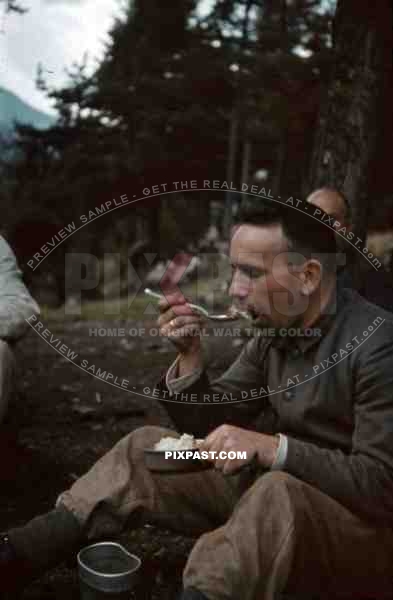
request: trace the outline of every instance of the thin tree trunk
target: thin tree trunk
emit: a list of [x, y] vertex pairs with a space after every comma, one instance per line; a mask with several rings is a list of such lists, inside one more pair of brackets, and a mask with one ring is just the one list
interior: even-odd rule
[[[236, 179], [236, 162], [237, 148], [239, 141], [239, 133], [240, 123], [247, 120], [247, 115], [244, 114], [245, 110], [245, 102], [247, 95], [247, 87], [242, 81], [240, 77], [237, 83], [237, 87], [232, 115], [231, 119], [226, 177], [229, 184]], [[227, 191], [225, 199], [225, 207], [223, 228], [224, 236], [228, 238], [233, 219], [233, 202], [234, 198], [231, 191]], [[249, 27], [250, 13], [254, 0], [247, 0], [245, 7], [245, 13], [242, 25], [242, 55], [247, 46], [249, 35]]]
[[[235, 181], [235, 176], [236, 156], [238, 143], [240, 119], [239, 109], [239, 105], [236, 103], [233, 109], [230, 125], [229, 139], [226, 178], [228, 185], [231, 185], [231, 182]], [[223, 223], [223, 231], [224, 237], [228, 237], [232, 221], [232, 214], [233, 192], [227, 190], [225, 197], [225, 207]]]
[[[250, 140], [245, 140], [243, 147], [242, 164], [241, 182], [248, 184], [249, 182], [250, 173], [251, 151], [252, 146]], [[242, 194], [243, 198], [245, 201], [247, 197], [246, 194]]]

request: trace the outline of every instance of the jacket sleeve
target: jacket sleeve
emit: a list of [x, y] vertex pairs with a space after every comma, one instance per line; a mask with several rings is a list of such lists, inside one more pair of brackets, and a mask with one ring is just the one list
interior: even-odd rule
[[354, 425], [351, 454], [346, 454], [339, 450], [324, 449], [310, 443], [306, 443], [288, 436], [288, 452], [284, 470], [321, 490], [354, 512], [374, 521], [393, 521], [393, 323], [385, 322], [356, 352], [352, 374], [353, 378]]
[[[242, 401], [242, 392], [246, 392], [252, 389], [258, 390], [264, 385], [265, 377], [265, 359], [268, 348], [267, 342], [262, 338], [252, 338], [244, 348], [236, 360], [223, 375], [211, 383], [204, 369], [198, 379], [175, 395], [170, 396], [164, 375], [157, 386], [165, 400], [161, 402], [179, 431], [191, 433], [198, 437], [203, 437], [219, 425], [227, 423], [245, 427], [253, 428], [253, 423], [269, 403], [266, 398]], [[246, 393], [243, 397], [251, 397]]]
[[14, 253], [4, 238], [0, 236], [0, 338], [14, 341], [21, 337], [27, 330], [29, 326], [26, 320], [33, 315], [40, 315], [39, 307], [28, 291], [22, 280], [22, 273], [18, 267]]

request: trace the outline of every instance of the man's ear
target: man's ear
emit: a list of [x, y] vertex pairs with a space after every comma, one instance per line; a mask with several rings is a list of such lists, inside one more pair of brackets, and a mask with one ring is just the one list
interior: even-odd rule
[[306, 261], [303, 267], [303, 270], [300, 276], [302, 282], [301, 289], [301, 294], [305, 296], [311, 296], [319, 286], [321, 282], [322, 278], [322, 264], [318, 261], [314, 259], [309, 259], [311, 260]]

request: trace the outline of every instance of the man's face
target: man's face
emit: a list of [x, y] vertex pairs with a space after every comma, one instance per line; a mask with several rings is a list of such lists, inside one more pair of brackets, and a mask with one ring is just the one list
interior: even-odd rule
[[288, 253], [287, 242], [280, 225], [258, 226], [245, 224], [238, 227], [235, 231], [231, 240], [230, 257], [233, 273], [229, 293], [240, 307], [249, 311], [256, 321], [255, 325], [274, 328], [289, 327], [296, 323], [301, 323], [303, 315], [308, 306], [308, 298], [301, 294], [303, 267], [289, 267], [288, 263], [293, 257], [292, 253]]

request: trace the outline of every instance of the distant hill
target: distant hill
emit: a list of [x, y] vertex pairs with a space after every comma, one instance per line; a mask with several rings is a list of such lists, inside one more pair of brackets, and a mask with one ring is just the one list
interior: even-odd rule
[[14, 121], [20, 122], [24, 124], [32, 125], [40, 129], [45, 129], [49, 127], [55, 122], [55, 118], [38, 110], [36, 110], [13, 93], [0, 86], [0, 133], [8, 137], [12, 132]]

